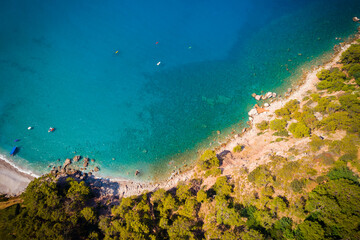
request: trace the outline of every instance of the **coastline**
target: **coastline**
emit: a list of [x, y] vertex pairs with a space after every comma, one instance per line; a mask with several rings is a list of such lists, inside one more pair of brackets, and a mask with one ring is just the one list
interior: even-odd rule
[[[347, 49], [354, 40], [343, 43], [340, 49], [333, 54], [330, 61], [320, 66], [312, 68], [310, 72], [304, 74], [301, 78], [296, 81], [297, 85], [288, 97], [284, 99], [278, 98], [269, 104], [271, 106], [264, 108], [268, 111], [255, 115], [244, 133], [231, 136], [220, 147], [216, 148], [216, 153], [225, 159], [222, 169], [222, 175], [227, 175], [233, 172], [235, 167], [244, 167], [250, 171], [260, 164], [264, 163], [267, 158], [261, 158], [276, 149], [282, 150], [281, 145], [289, 143], [284, 142], [279, 142], [270, 146], [265, 146], [270, 144], [257, 144], [264, 141], [264, 136], [258, 136], [256, 131], [255, 124], [265, 120], [269, 120], [273, 119], [275, 110], [281, 108], [289, 101], [293, 99], [302, 100], [308, 90], [316, 90], [315, 84], [319, 81], [315, 74], [322, 68], [329, 68], [335, 65], [339, 60], [341, 53]], [[126, 197], [134, 195], [138, 195], [145, 191], [153, 191], [159, 188], [163, 188], [167, 190], [172, 188], [182, 181], [186, 182], [194, 176], [195, 172], [194, 168], [180, 173], [177, 171], [170, 176], [167, 180], [156, 182], [147, 182], [116, 178], [95, 178], [109, 182], [118, 183], [118, 188], [109, 194], [121, 197]], [[0, 193], [12, 196], [19, 195], [26, 187], [31, 180], [38, 176], [22, 170], [18, 167], [5, 160], [0, 158]], [[235, 154], [228, 158], [227, 153], [232, 152], [232, 148], [240, 144], [250, 149], [241, 154]], [[105, 188], [104, 193], [108, 193]], [[255, 144], [259, 147], [254, 148]]]
[[31, 174], [24, 171], [22, 171], [16, 166], [12, 164], [1, 158], [0, 159], [0, 192], [1, 194], [5, 194], [11, 196], [15, 196], [21, 194], [32, 180], [36, 178], [36, 176], [32, 176]]

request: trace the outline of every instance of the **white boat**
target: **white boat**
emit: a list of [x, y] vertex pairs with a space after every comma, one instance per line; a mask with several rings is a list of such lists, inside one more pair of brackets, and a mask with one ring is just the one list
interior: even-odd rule
[[158, 67], [161, 63], [160, 60], [157, 64]]

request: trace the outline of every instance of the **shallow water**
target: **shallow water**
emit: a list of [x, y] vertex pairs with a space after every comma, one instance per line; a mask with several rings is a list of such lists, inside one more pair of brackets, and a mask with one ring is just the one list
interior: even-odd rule
[[[354, 1], [263, 1], [121, 1], [50, 1], [22, 1], [0, 2], [0, 147], [5, 154], [16, 144], [21, 150], [12, 161], [38, 174], [46, 172], [49, 164], [58, 164], [75, 153], [95, 158], [102, 176], [127, 177], [131, 179], [136, 168], [140, 170], [142, 179], [158, 176], [195, 157], [197, 148], [207, 146], [217, 136], [216, 131], [226, 129], [246, 118], [249, 107], [256, 102], [250, 96], [252, 92], [269, 91], [287, 85], [302, 72], [299, 68], [307, 62], [321, 63], [315, 60], [339, 42], [335, 37], [343, 38], [355, 32], [357, 25], [351, 21], [352, 16], [360, 15], [360, 1]], [[56, 127], [55, 133], [47, 133], [48, 127]], [[34, 126], [33, 130], [28, 131], [27, 126]], [[172, 165], [167, 164], [172, 160], [176, 160]]]

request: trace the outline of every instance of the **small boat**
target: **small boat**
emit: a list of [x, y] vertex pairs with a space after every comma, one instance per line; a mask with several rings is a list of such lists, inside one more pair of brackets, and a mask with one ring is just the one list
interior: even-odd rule
[[161, 63], [160, 60], [157, 64], [158, 67]]
[[55, 129], [56, 128], [50, 127], [48, 131], [49, 132], [53, 132]]
[[30, 126], [29, 125], [28, 130], [31, 130], [33, 128]]
[[14, 156], [16, 153], [17, 148], [18, 147], [14, 146], [10, 153], [11, 156]]

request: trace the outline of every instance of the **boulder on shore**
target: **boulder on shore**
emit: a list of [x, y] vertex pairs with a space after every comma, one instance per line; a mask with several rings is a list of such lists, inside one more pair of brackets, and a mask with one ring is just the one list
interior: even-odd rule
[[257, 94], [256, 93], [252, 93], [252, 95], [251, 95], [254, 99]]
[[359, 18], [355, 16], [354, 18], [353, 16], [352, 20], [355, 22], [359, 22], [360, 20]]
[[271, 105], [268, 103], [264, 103], [264, 107], [269, 107]]
[[261, 100], [262, 99], [262, 95], [256, 95], [255, 98], [257, 101]]
[[79, 154], [78, 156], [74, 156], [73, 159], [74, 162], [78, 162], [81, 158], [81, 157]]
[[65, 168], [69, 165], [71, 164], [71, 159], [69, 158], [68, 157], [65, 161], [65, 162], [63, 166], [63, 168]]
[[272, 94], [273, 99], [274, 97], [275, 99], [277, 95], [274, 91]]
[[252, 109], [248, 112], [249, 117], [250, 116], [253, 116], [258, 114], [255, 108], [254, 108]]
[[88, 166], [88, 162], [87, 161], [83, 163], [83, 167], [86, 168]]
[[263, 99], [267, 99], [272, 97], [272, 92], [267, 92], [263, 98]]
[[98, 167], [94, 167], [94, 171], [97, 172], [100, 170]]

